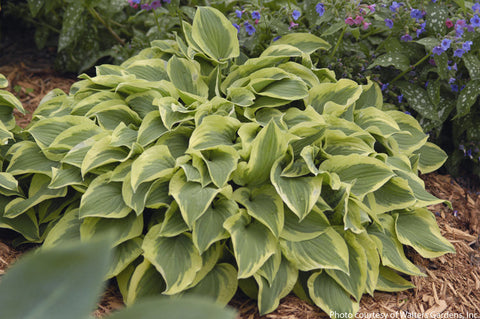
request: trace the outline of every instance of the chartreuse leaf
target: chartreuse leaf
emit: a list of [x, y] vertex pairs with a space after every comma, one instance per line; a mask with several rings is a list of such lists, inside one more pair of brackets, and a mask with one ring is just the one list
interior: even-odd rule
[[[163, 298], [151, 298], [142, 300], [130, 307], [120, 311], [116, 312], [109, 317], [112, 319], [128, 319], [132, 318], [155, 319], [159, 317], [161, 311], [162, 317], [171, 318], [193, 319], [198, 318], [221, 319], [232, 319], [236, 318], [236, 313], [232, 310], [211, 302], [211, 300], [196, 296], [186, 296], [177, 299]], [[222, 268], [223, 273], [215, 274], [219, 277], [225, 275], [225, 269]]]
[[332, 227], [328, 227], [323, 233], [312, 239], [301, 241], [290, 241], [281, 239], [280, 243], [284, 256], [300, 270], [305, 271], [320, 269], [337, 269], [346, 273], [349, 271], [348, 264], [348, 248], [344, 240]]
[[9, 149], [8, 154], [12, 154], [12, 157], [6, 171], [7, 172], [13, 175], [27, 174], [32, 173], [38, 173], [51, 176], [51, 168], [59, 166], [57, 162], [52, 161], [46, 158], [36, 143], [29, 141], [20, 141]]
[[274, 311], [278, 306], [281, 298], [285, 297], [293, 289], [298, 277], [298, 271], [289, 261], [282, 257], [276, 276], [270, 284], [264, 277], [257, 274], [253, 275], [259, 287], [258, 300], [259, 311], [261, 315]]
[[248, 214], [253, 217], [264, 225], [269, 228], [273, 235], [278, 238], [283, 228], [284, 216], [284, 209], [282, 200], [271, 185], [267, 184], [257, 188], [249, 188], [245, 187], [239, 188], [233, 193], [233, 199], [237, 202], [245, 207]]
[[218, 304], [225, 305], [232, 299], [236, 292], [238, 287], [237, 272], [234, 266], [227, 263], [220, 263], [215, 265], [201, 281], [192, 288], [186, 291], [185, 295], [189, 295], [206, 296], [210, 297], [218, 303]]
[[[0, 306], [2, 310], [2, 316], [9, 318], [45, 318], [58, 319], [63, 318], [84, 319], [95, 306], [96, 299], [101, 292], [102, 282], [108, 268], [110, 257], [110, 241], [104, 240], [84, 243], [66, 243], [51, 249], [47, 249], [24, 255], [2, 278], [0, 293]], [[13, 306], [21, 300], [24, 307]]]
[[195, 102], [196, 100], [200, 100], [204, 101], [208, 96], [208, 87], [201, 76], [200, 64], [193, 60], [189, 60], [174, 56], [169, 59], [167, 70], [170, 80], [178, 91], [178, 93], [184, 101], [188, 104]]
[[276, 251], [277, 241], [269, 229], [259, 222], [251, 218], [243, 211], [229, 218], [224, 222], [223, 226], [230, 233], [238, 268], [238, 278], [248, 278], [257, 272], [268, 259]]
[[106, 135], [106, 132], [95, 124], [94, 122], [89, 120], [89, 122], [87, 122], [67, 128], [59, 133], [50, 144], [46, 150], [52, 153], [60, 153], [69, 151], [77, 145], [95, 136], [103, 136], [99, 134]]
[[430, 205], [434, 205], [445, 202], [445, 200], [440, 199], [427, 192], [425, 189], [425, 185], [422, 179], [417, 176], [416, 174], [412, 173], [408, 173], [404, 171], [396, 170], [396, 174], [403, 179], [407, 180], [408, 184], [412, 191], [417, 201], [415, 205], [417, 207], [422, 207]]
[[320, 195], [323, 177], [319, 175], [314, 177], [305, 176], [303, 177], [282, 177], [282, 171], [283, 167], [282, 163], [284, 163], [282, 159], [275, 162], [271, 170], [270, 178], [273, 185], [283, 201], [299, 218], [301, 220], [305, 218], [310, 212], [317, 201]]
[[134, 161], [131, 166], [131, 184], [135, 192], [140, 184], [162, 178], [167, 179], [173, 175], [175, 168], [175, 160], [172, 156], [167, 146], [163, 145], [155, 145], [146, 150], [136, 159]]
[[225, 145], [220, 145], [216, 147], [198, 152], [194, 152], [199, 154], [207, 166], [208, 172], [212, 181], [216, 186], [220, 188], [224, 186], [227, 182], [233, 171], [237, 168], [237, 164], [239, 157], [240, 157], [238, 153], [233, 147]]
[[143, 228], [143, 217], [139, 217], [132, 213], [123, 218], [114, 218], [116, 219], [93, 217], [85, 217], [80, 227], [81, 240], [88, 240], [97, 238], [109, 233], [112, 239], [112, 247], [117, 246], [126, 241], [141, 235]]
[[398, 273], [391, 269], [387, 267], [380, 265], [377, 285], [375, 289], [377, 290], [389, 292], [403, 291], [408, 289], [415, 288], [413, 284], [399, 275]]
[[167, 294], [176, 294], [186, 289], [193, 281], [197, 272], [202, 268], [202, 259], [194, 245], [191, 238], [188, 234], [181, 234], [175, 237], [162, 237], [158, 234], [161, 227], [161, 223], [150, 228], [144, 239], [142, 247], [144, 251], [144, 257], [154, 265], [157, 270], [161, 273], [166, 283], [167, 289], [162, 293]]
[[285, 209], [285, 219], [284, 226], [280, 235], [280, 237], [288, 241], [301, 241], [313, 239], [317, 237], [324, 232], [329, 228], [330, 224], [327, 218], [318, 208], [314, 207], [312, 211], [304, 218], [302, 220], [288, 208]]
[[367, 275], [365, 283], [365, 287], [366, 291], [372, 296], [377, 286], [377, 281], [379, 273], [379, 269], [380, 261], [379, 252], [375, 243], [368, 234], [366, 231], [360, 234], [356, 234], [356, 239], [360, 245], [364, 250], [365, 254], [367, 258], [367, 264], [366, 273]]
[[153, 103], [158, 106], [160, 115], [164, 125], [168, 130], [172, 130], [174, 126], [194, 119], [195, 109], [193, 108], [188, 108], [179, 103], [177, 100], [172, 97], [162, 97], [164, 98], [155, 99]]
[[119, 274], [130, 264], [141, 255], [143, 251], [141, 247], [143, 240], [140, 238], [134, 238], [124, 242], [117, 246], [113, 250], [113, 257], [109, 269], [107, 273], [106, 278], [113, 278]]
[[15, 195], [21, 195], [21, 191], [19, 187], [18, 182], [12, 174], [4, 172], [0, 172], [0, 194], [8, 196]]
[[162, 135], [168, 131], [164, 125], [161, 118], [158, 110], [155, 110], [148, 113], [143, 119], [138, 131], [137, 142], [144, 147], [158, 139]]
[[367, 107], [354, 112], [354, 119], [355, 123], [368, 132], [374, 134], [380, 135], [384, 137], [388, 137], [395, 133], [399, 131], [399, 127], [395, 120], [390, 117], [382, 111], [375, 107]]
[[127, 149], [120, 147], [115, 147], [110, 145], [112, 138], [111, 136], [107, 136], [102, 139], [98, 141], [90, 148], [86, 154], [81, 166], [81, 171], [83, 176], [90, 171], [96, 168], [110, 163], [121, 162], [128, 158], [129, 152]]
[[420, 154], [418, 169], [424, 174], [432, 172], [440, 168], [447, 159], [447, 155], [441, 148], [434, 144], [427, 141], [422, 147], [415, 152], [415, 154]]
[[185, 223], [183, 219], [179, 210], [178, 205], [174, 200], [170, 205], [165, 213], [165, 217], [164, 217], [160, 231], [158, 234], [163, 237], [174, 237], [179, 235], [188, 230], [188, 226]]
[[373, 192], [375, 199], [376, 207], [374, 212], [378, 214], [399, 209], [402, 209], [410, 207], [414, 205], [416, 201], [416, 199], [408, 183], [405, 179], [398, 177], [393, 177], [379, 189]]
[[384, 163], [378, 159], [353, 154], [348, 156], [336, 155], [326, 160], [320, 165], [319, 169], [324, 170], [338, 174], [342, 182], [350, 183], [353, 185], [350, 192], [362, 199], [366, 194], [378, 189], [388, 181], [394, 174], [390, 168]]
[[52, 229], [51, 229], [46, 237], [42, 247], [46, 248], [63, 245], [65, 242], [72, 241], [80, 239], [80, 226], [82, 222], [78, 215], [78, 207], [67, 211], [59, 220]]
[[428, 137], [423, 131], [423, 130], [419, 123], [413, 117], [402, 112], [396, 111], [387, 111], [386, 113], [392, 118], [396, 121], [401, 131], [397, 134], [392, 135], [392, 137], [398, 144], [400, 150], [405, 153], [409, 154], [418, 149], [427, 141]]
[[328, 113], [332, 110], [335, 110], [335, 106], [337, 105], [341, 106], [341, 110], [340, 114], [356, 101], [362, 93], [362, 87], [352, 80], [342, 79], [335, 83], [321, 83], [311, 88], [309, 92], [309, 96], [305, 98], [305, 104], [310, 105], [320, 114]]
[[308, 289], [310, 298], [315, 302], [315, 304], [323, 310], [332, 318], [354, 317], [359, 308], [359, 302], [354, 301], [351, 299], [350, 294], [343, 289], [337, 282], [324, 271], [316, 272], [311, 275], [308, 280]]
[[[39, 227], [36, 215], [33, 208], [26, 212], [16, 217], [12, 218], [8, 217], [4, 217], [4, 214], [0, 214], [0, 228], [4, 228], [13, 230], [19, 233], [29, 241], [36, 242], [40, 242]], [[9, 197], [0, 196], [0, 211], [3, 211], [5, 206], [10, 201]]]
[[61, 164], [63, 165], [59, 168], [52, 167], [52, 178], [50, 184], [47, 186], [52, 189], [56, 189], [64, 187], [70, 185], [82, 185], [87, 186], [83, 179], [81, 174], [81, 170], [77, 167], [66, 164]]
[[209, 208], [205, 212], [202, 216], [197, 219], [193, 225], [192, 238], [194, 244], [197, 248], [201, 255], [214, 243], [220, 240], [228, 238], [229, 236], [227, 232], [222, 225], [228, 218], [238, 213], [239, 208], [235, 201], [222, 198], [220, 198], [213, 201]]
[[149, 90], [138, 93], [131, 94], [125, 98], [125, 101], [130, 108], [134, 111], [144, 120], [145, 120], [146, 115], [153, 111], [158, 111], [158, 107], [152, 102], [157, 98], [162, 98], [164, 95], [157, 90], [153, 89], [149, 89]]
[[403, 244], [411, 246], [421, 254], [424, 258], [435, 258], [447, 253], [455, 253], [455, 250], [453, 246], [449, 241], [442, 237], [435, 218], [431, 212], [424, 208], [417, 208], [412, 211], [401, 211], [394, 215], [395, 221], [395, 229], [399, 241]]
[[2, 89], [8, 87], [8, 81], [4, 75], [2, 74], [0, 74], [0, 88]]
[[310, 33], [293, 33], [284, 35], [279, 39], [277, 41], [273, 42], [272, 47], [285, 44], [293, 46], [299, 49], [304, 53], [309, 55], [316, 51], [320, 49], [323, 50], [327, 50], [331, 47], [329, 43], [322, 39]]
[[251, 144], [251, 153], [248, 163], [240, 162], [237, 171], [234, 172], [233, 179], [236, 184], [243, 185], [249, 184], [252, 185], [259, 185], [266, 181], [270, 176], [270, 172], [274, 163], [276, 162], [278, 158], [284, 155], [287, 149], [289, 138], [288, 134], [280, 129], [272, 120], [268, 125], [261, 129], [257, 136], [253, 140]]
[[349, 259], [349, 274], [338, 270], [331, 269], [327, 269], [326, 273], [331, 277], [343, 288], [355, 298], [359, 302], [366, 288], [367, 270], [367, 256], [364, 249], [360, 243], [352, 233], [345, 233], [345, 239], [348, 247]]
[[367, 228], [368, 233], [375, 242], [380, 253], [381, 259], [383, 265], [404, 273], [412, 275], [424, 276], [424, 274], [412, 263], [405, 256], [402, 245], [398, 239], [395, 230], [395, 223], [393, 218], [390, 215], [384, 214], [379, 217], [383, 229], [381, 229], [376, 225], [373, 224]]
[[189, 149], [198, 150], [202, 150], [214, 148], [220, 145], [227, 145], [232, 146], [235, 140], [237, 131], [240, 126], [240, 121], [234, 118], [220, 115], [211, 115], [203, 118], [201, 124], [196, 127], [191, 136], [189, 143]]
[[130, 306], [135, 303], [140, 299], [151, 296], [158, 295], [164, 291], [166, 287], [165, 281], [154, 266], [145, 258], [141, 263], [136, 266], [132, 273], [129, 268], [119, 274], [116, 278], [123, 296], [124, 301], [126, 305]]
[[170, 181], [170, 193], [175, 199], [178, 204], [183, 217], [187, 225], [191, 228], [196, 220], [203, 215], [210, 205], [215, 197], [221, 190], [210, 186], [202, 187], [201, 183], [192, 182], [188, 182], [184, 173], [183, 170], [179, 170], [172, 178]]
[[124, 218], [133, 210], [124, 203], [122, 195], [122, 183], [118, 182], [109, 182], [110, 174], [106, 173], [95, 178], [90, 184], [86, 191], [83, 195], [80, 203], [79, 212], [79, 218], [91, 217], [114, 218]]
[[217, 61], [221, 61], [237, 57], [240, 53], [239, 48], [239, 44], [237, 36], [237, 31], [230, 21], [218, 10], [210, 7], [198, 7], [197, 12], [194, 17], [191, 36], [194, 41], [202, 51], [208, 56]]
[[36, 205], [46, 200], [54, 198], [62, 197], [66, 196], [67, 192], [67, 188], [55, 189], [49, 189], [48, 185], [50, 182], [50, 177], [40, 174], [35, 174], [32, 179], [30, 187], [28, 193], [28, 198], [24, 199], [25, 198], [18, 197], [12, 200], [6, 205], [5, 210], [3, 214], [4, 217], [12, 218], [16, 217], [25, 212]]
[[154, 59], [152, 58], [147, 60], [138, 60], [130, 64], [125, 70], [127, 73], [136, 75], [137, 79], [141, 79], [153, 82], [158, 81], [164, 80], [168, 80], [168, 76], [166, 70], [166, 61], [161, 59]]
[[358, 110], [362, 108], [369, 107], [375, 107], [382, 110], [383, 100], [382, 93], [380, 88], [378, 84], [368, 79], [367, 85], [362, 85], [362, 89], [363, 91], [359, 98], [356, 102], [355, 108]]

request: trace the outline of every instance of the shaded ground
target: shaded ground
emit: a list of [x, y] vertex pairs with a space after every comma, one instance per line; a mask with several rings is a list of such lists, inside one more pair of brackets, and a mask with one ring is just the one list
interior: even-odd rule
[[[364, 296], [361, 301], [360, 316], [366, 317], [375, 314], [397, 314], [391, 318], [409, 317], [435, 313], [465, 315], [476, 315], [480, 319], [480, 246], [478, 241], [480, 214], [480, 199], [476, 189], [465, 188], [458, 184], [468, 185], [449, 176], [434, 174], [422, 176], [425, 181], [427, 190], [436, 196], [452, 202], [453, 210], [442, 204], [429, 207], [435, 214], [443, 235], [452, 242], [457, 251], [456, 255], [451, 254], [430, 260], [424, 259], [413, 251], [407, 251], [410, 258], [428, 275], [423, 278], [417, 277], [411, 278], [416, 288], [405, 292], [395, 293], [375, 293], [373, 297]], [[47, 53], [43, 57], [32, 59], [25, 57], [7, 63], [0, 55], [0, 72], [6, 76], [11, 84], [9, 90], [20, 98], [25, 108], [31, 113], [24, 116], [18, 116], [18, 123], [24, 127], [31, 118], [31, 114], [43, 96], [54, 88], [60, 88], [67, 92], [76, 77], [60, 75], [51, 68], [51, 58]], [[303, 318], [325, 318], [328, 316], [317, 308], [292, 296], [285, 297], [276, 311], [263, 317], [259, 316], [255, 302], [239, 294], [230, 304], [239, 310], [241, 319], [273, 318], [284, 319]], [[22, 253], [9, 245], [8, 232], [0, 228], [0, 277], [6, 269]], [[122, 306], [121, 296], [112, 284], [107, 290], [95, 314], [101, 317]]]

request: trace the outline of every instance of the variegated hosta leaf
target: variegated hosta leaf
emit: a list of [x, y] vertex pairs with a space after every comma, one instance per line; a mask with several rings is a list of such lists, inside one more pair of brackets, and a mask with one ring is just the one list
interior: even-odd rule
[[412, 283], [405, 279], [392, 269], [380, 265], [377, 285], [375, 289], [377, 290], [389, 292], [403, 291], [409, 289], [416, 287]]
[[63, 165], [59, 168], [52, 167], [52, 179], [48, 187], [52, 189], [56, 189], [64, 187], [70, 185], [82, 185], [87, 186], [83, 179], [81, 174], [81, 170], [77, 167], [66, 164], [61, 164]]
[[66, 196], [67, 192], [67, 188], [66, 187], [58, 189], [49, 189], [48, 185], [51, 181], [49, 177], [41, 174], [35, 174], [32, 179], [30, 185], [27, 198], [18, 197], [10, 201], [5, 207], [3, 214], [4, 217], [12, 218], [16, 217], [42, 202], [49, 199], [62, 197]]
[[[192, 154], [198, 154], [198, 156], [202, 158], [207, 168], [212, 182], [219, 188], [224, 187], [228, 180], [229, 180], [232, 173], [237, 167], [237, 163], [239, 159], [239, 154], [233, 147], [225, 145], [221, 145], [207, 150], [192, 152]], [[202, 174], [208, 173], [206, 172]]]
[[447, 253], [455, 253], [455, 250], [453, 246], [449, 241], [442, 237], [435, 218], [431, 212], [424, 208], [418, 208], [412, 211], [401, 211], [397, 214], [394, 215], [395, 221], [395, 229], [399, 241], [403, 244], [411, 246], [421, 254], [424, 258], [435, 258]]
[[190, 104], [198, 100], [204, 101], [208, 95], [208, 87], [201, 76], [200, 66], [198, 62], [174, 56], [168, 62], [167, 70], [170, 80], [177, 89], [179, 94], [186, 104]]
[[362, 88], [355, 82], [347, 79], [342, 79], [335, 83], [321, 83], [309, 90], [309, 95], [305, 100], [305, 105], [311, 105], [318, 113], [322, 114], [329, 113], [328, 110], [336, 105], [342, 106], [338, 114], [342, 114], [344, 110], [355, 102], [360, 96], [362, 92]]
[[270, 256], [276, 252], [277, 241], [269, 229], [259, 222], [251, 218], [245, 212], [241, 212], [229, 218], [224, 222], [223, 227], [227, 229], [230, 234], [233, 245], [235, 258], [237, 262], [238, 270], [238, 278], [247, 278], [255, 274], [262, 265], [267, 261]]
[[113, 130], [122, 122], [127, 125], [131, 124], [137, 126], [141, 123], [141, 119], [139, 115], [127, 106], [123, 100], [116, 103], [109, 101], [99, 104], [94, 107], [84, 115], [91, 118], [94, 117], [98, 120], [99, 125], [103, 128], [109, 130]]
[[388, 181], [394, 174], [390, 168], [386, 164], [379, 160], [371, 157], [367, 157], [354, 154], [353, 155], [343, 156], [334, 156], [322, 162], [319, 169], [337, 173], [338, 174], [342, 182], [350, 183], [353, 185], [351, 191], [361, 199], [368, 193], [372, 192], [378, 189]]
[[194, 119], [196, 108], [188, 108], [179, 103], [177, 100], [172, 97], [164, 97], [162, 98], [158, 98], [153, 101], [154, 104], [158, 106], [161, 118], [164, 125], [168, 130], [172, 130], [174, 126], [184, 122], [190, 121]]
[[142, 245], [142, 238], [134, 238], [124, 242], [117, 246], [113, 250], [113, 257], [111, 261], [109, 269], [107, 273], [106, 278], [113, 278], [119, 274], [130, 264], [141, 255], [143, 251], [141, 247]]
[[143, 119], [142, 124], [145, 119], [146, 115], [153, 111], [157, 111], [158, 113], [158, 108], [153, 102], [155, 99], [165, 97], [157, 90], [150, 89], [139, 93], [130, 94], [125, 100], [128, 106], [134, 111]]
[[161, 59], [150, 59], [146, 60], [139, 60], [132, 63], [124, 70], [130, 74], [134, 74], [138, 79], [142, 79], [153, 82], [163, 80], [168, 80], [168, 76], [166, 70], [166, 61]]
[[80, 227], [83, 221], [79, 217], [78, 212], [78, 208], [74, 208], [76, 209], [71, 209], [66, 212], [49, 232], [42, 246], [46, 248], [61, 245], [66, 242], [72, 240], [80, 240]]
[[317, 237], [321, 234], [329, 229], [330, 224], [326, 216], [315, 206], [312, 211], [304, 218], [302, 220], [288, 208], [285, 208], [285, 222], [280, 237], [288, 241], [302, 241], [309, 240], [313, 239]]
[[191, 228], [194, 222], [204, 214], [212, 202], [215, 197], [221, 190], [210, 186], [203, 187], [200, 183], [187, 181], [183, 170], [179, 170], [172, 178], [170, 182], [170, 193], [175, 199], [178, 204], [183, 217], [187, 225]]
[[[39, 226], [36, 215], [34, 209], [31, 209], [26, 212], [16, 217], [12, 218], [8, 217], [4, 217], [4, 214], [0, 214], [0, 229], [4, 228], [13, 230], [21, 234], [27, 241], [34, 242], [40, 242]], [[4, 210], [5, 205], [11, 200], [7, 197], [0, 196], [0, 210]]]
[[429, 137], [424, 133], [419, 123], [411, 116], [399, 111], [387, 111], [386, 113], [396, 121], [400, 129], [399, 133], [392, 135], [392, 137], [398, 144], [400, 150], [408, 155], [423, 146]]
[[198, 47], [208, 56], [217, 61], [221, 61], [237, 57], [240, 53], [237, 35], [237, 31], [230, 21], [218, 10], [210, 7], [199, 7], [193, 21], [192, 30], [192, 38]]
[[254, 93], [258, 94], [258, 95], [272, 98], [290, 100], [298, 100], [308, 96], [308, 89], [306, 85], [299, 77], [294, 76], [279, 68], [274, 67], [262, 69], [253, 73], [249, 77], [250, 81], [249, 82], [248, 87], [252, 89]]
[[325, 272], [317, 272], [310, 276], [308, 283], [309, 296], [315, 303], [318, 306], [328, 314], [332, 318], [342, 318], [343, 316], [354, 317], [359, 308], [359, 303], [352, 300], [349, 293], [344, 290], [336, 281]]
[[195, 245], [200, 253], [202, 254], [214, 243], [218, 241], [229, 237], [228, 232], [223, 227], [224, 222], [230, 217], [238, 213], [239, 208], [235, 201], [222, 198], [213, 201], [209, 208], [205, 212], [202, 216], [197, 219], [193, 225], [192, 238]]
[[278, 238], [283, 229], [284, 217], [284, 209], [282, 200], [278, 195], [274, 188], [270, 185], [263, 185], [262, 187], [256, 188], [251, 188], [243, 187], [236, 190], [233, 195], [233, 199], [245, 207], [248, 214], [263, 224]]
[[381, 110], [383, 103], [383, 98], [381, 90], [379, 85], [375, 82], [372, 82], [369, 78], [367, 85], [362, 85], [362, 89], [363, 91], [356, 103], [355, 108], [358, 110], [362, 108], [369, 107], [375, 107]]
[[90, 148], [86, 154], [81, 166], [81, 171], [83, 176], [90, 171], [96, 168], [110, 163], [121, 162], [127, 159], [129, 155], [129, 150], [121, 147], [117, 147], [111, 146], [112, 136], [106, 136], [106, 137], [98, 141]]
[[189, 143], [190, 136], [192, 135], [192, 129], [190, 128], [180, 126], [172, 131], [171, 131], [164, 134], [157, 140], [156, 145], [165, 145], [168, 147], [171, 154], [174, 158], [177, 158], [184, 155], [188, 147]]
[[50, 144], [46, 151], [48, 151], [47, 155], [51, 156], [56, 154], [58, 155], [62, 155], [70, 150], [84, 141], [96, 136], [99, 138], [106, 135], [106, 132], [95, 124], [94, 122], [89, 120], [89, 121], [81, 124], [70, 127], [64, 130], [58, 134]]
[[175, 168], [175, 160], [171, 155], [167, 146], [163, 145], [155, 145], [144, 151], [131, 165], [131, 184], [134, 191], [143, 183], [159, 179], [167, 179], [173, 175]]
[[345, 241], [332, 227], [328, 227], [323, 233], [312, 239], [301, 241], [289, 241], [281, 239], [280, 243], [284, 256], [300, 270], [307, 271], [321, 269], [337, 269], [346, 273], [349, 273], [348, 262], [348, 248]]
[[270, 257], [262, 266], [256, 273], [254, 276], [260, 276], [265, 279], [268, 283], [270, 285], [272, 284], [275, 278], [280, 267], [280, 265], [282, 261], [282, 255], [281, 250], [279, 245], [277, 245], [276, 250], [276, 252], [270, 256]]
[[82, 197], [79, 210], [79, 218], [91, 217], [114, 218], [124, 218], [133, 210], [124, 203], [122, 195], [122, 183], [118, 182], [109, 182], [110, 174], [108, 173], [96, 177], [91, 183]]
[[395, 133], [399, 131], [399, 127], [395, 120], [388, 116], [386, 113], [375, 107], [367, 107], [354, 112], [355, 119], [354, 120], [356, 124], [357, 124], [369, 133], [383, 136], [388, 137]]
[[90, 217], [84, 218], [80, 227], [81, 240], [87, 240], [105, 235], [107, 233], [111, 233], [114, 247], [130, 239], [140, 236], [143, 229], [143, 217], [139, 217], [132, 213], [123, 218], [107, 219], [109, 218]]
[[327, 50], [331, 47], [329, 43], [322, 39], [310, 33], [293, 33], [284, 35], [278, 40], [273, 43], [273, 46], [277, 45], [286, 44], [296, 47], [302, 51], [307, 54], [311, 54], [317, 50], [321, 49], [322, 50]]
[[416, 207], [424, 207], [430, 205], [434, 205], [445, 202], [445, 200], [440, 199], [427, 192], [425, 189], [425, 185], [422, 179], [412, 172], [408, 173], [404, 171], [396, 170], [395, 173], [400, 177], [407, 181], [409, 186], [413, 192], [413, 194], [417, 200], [415, 206]]
[[157, 295], [163, 292], [167, 286], [161, 275], [149, 260], [145, 259], [134, 269], [133, 273], [125, 272], [120, 273], [117, 277], [117, 282], [119, 283], [119, 287], [123, 287], [125, 289], [121, 289], [124, 301], [126, 305], [130, 305], [136, 302], [140, 299]]
[[7, 196], [18, 195], [22, 195], [22, 192], [19, 187], [18, 182], [12, 174], [4, 172], [0, 172], [0, 194], [3, 195]]
[[409, 186], [408, 181], [402, 178], [398, 177], [393, 177], [379, 189], [373, 192], [375, 199], [376, 206], [375, 209], [375, 213], [379, 214], [390, 211], [411, 207], [415, 204], [416, 200], [412, 190]]
[[284, 258], [282, 258], [279, 268], [273, 281], [270, 283], [263, 277], [257, 274], [253, 275], [259, 286], [258, 301], [259, 311], [261, 315], [271, 312], [277, 308], [281, 298], [285, 297], [293, 289], [298, 277], [298, 270], [288, 261]]
[[196, 127], [191, 136], [189, 144], [189, 149], [196, 150], [202, 150], [214, 148], [220, 145], [227, 145], [231, 146], [234, 145], [237, 130], [240, 126], [240, 123], [237, 119], [230, 117], [218, 115], [211, 115], [203, 118], [201, 124]]
[[365, 287], [366, 291], [372, 296], [377, 286], [377, 282], [379, 274], [379, 269], [380, 261], [379, 252], [375, 243], [367, 233], [364, 232], [360, 234], [356, 234], [355, 238], [363, 249], [367, 258], [367, 266]]
[[231, 300], [235, 294], [238, 286], [237, 273], [235, 267], [227, 263], [221, 263], [216, 265], [199, 283], [192, 288], [186, 291], [184, 295], [191, 295], [208, 296], [215, 300], [218, 304], [225, 305]]
[[420, 155], [419, 164], [418, 169], [424, 174], [432, 172], [440, 168], [447, 159], [447, 154], [440, 148], [436, 145], [427, 141], [420, 149], [414, 152]]
[[174, 237], [179, 235], [189, 230], [189, 228], [186, 224], [183, 219], [177, 203], [173, 201], [168, 208], [166, 212], [158, 235], [164, 237]]
[[415, 265], [406, 258], [402, 245], [398, 239], [395, 230], [395, 221], [390, 215], [384, 214], [378, 218], [380, 218], [382, 229], [376, 225], [372, 225], [367, 229], [368, 233], [375, 242], [380, 253], [381, 259], [383, 265], [410, 275], [425, 276]]
[[168, 131], [164, 125], [161, 118], [158, 110], [154, 110], [156, 111], [152, 111], [145, 115], [139, 128], [137, 138], [137, 142], [144, 147], [158, 139], [162, 135]]
[[38, 173], [50, 176], [52, 167], [59, 167], [58, 163], [47, 159], [38, 146], [34, 142], [28, 141], [20, 141], [9, 149], [8, 154], [12, 154], [12, 157], [6, 171], [7, 172], [13, 175], [27, 174], [32, 173]]
[[271, 170], [270, 179], [276, 190], [285, 204], [298, 216], [300, 220], [304, 219], [310, 212], [317, 201], [320, 195], [323, 177], [319, 175], [314, 177], [305, 176], [299, 177], [283, 177], [282, 173], [284, 161], [281, 159], [274, 163]]
[[142, 247], [144, 251], [144, 257], [154, 265], [157, 270], [161, 273], [166, 283], [167, 289], [162, 293], [167, 294], [176, 294], [186, 289], [193, 281], [197, 272], [202, 268], [202, 259], [194, 245], [190, 236], [186, 234], [181, 234], [175, 237], [163, 237], [159, 236], [161, 224], [152, 226], [145, 237]]

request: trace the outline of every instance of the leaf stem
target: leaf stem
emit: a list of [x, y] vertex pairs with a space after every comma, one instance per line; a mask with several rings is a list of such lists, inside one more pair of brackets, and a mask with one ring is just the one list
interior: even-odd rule
[[333, 57], [335, 54], [337, 50], [338, 49], [341, 42], [346, 31], [347, 27], [345, 26], [343, 29], [343, 30], [340, 36], [337, 41], [336, 45], [335, 45], [334, 49], [330, 55], [330, 57]]
[[117, 42], [118, 42], [123, 46], [125, 45], [125, 41], [119, 37], [117, 33], [112, 29], [111, 28], [99, 14], [95, 9], [89, 6], [87, 8], [94, 18], [96, 18], [100, 23], [106, 27], [109, 32], [110, 32]]
[[396, 81], [405, 75], [405, 74], [413, 69], [425, 61], [426, 59], [430, 57], [431, 53], [427, 53], [423, 58], [418, 61], [408, 69], [407, 69], [394, 78], [390, 83], [391, 84], [395, 83]]

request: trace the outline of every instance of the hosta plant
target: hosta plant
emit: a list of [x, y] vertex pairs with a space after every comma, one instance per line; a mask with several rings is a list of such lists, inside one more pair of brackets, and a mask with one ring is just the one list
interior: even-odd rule
[[262, 314], [274, 311], [281, 298], [291, 292], [316, 304], [330, 314], [356, 313], [362, 295], [376, 290], [395, 291], [413, 287], [401, 274], [424, 275], [404, 254], [403, 245], [410, 246], [429, 259], [455, 250], [441, 235], [434, 217], [425, 206], [444, 202], [427, 193], [417, 172], [432, 172], [445, 161], [444, 151], [426, 141], [428, 137], [414, 118], [402, 112], [383, 109], [380, 88], [371, 82], [363, 86], [346, 79], [337, 80], [331, 70], [314, 68], [310, 58], [312, 52], [329, 48], [325, 41], [308, 33], [287, 35], [275, 42], [256, 59], [239, 59], [237, 31], [218, 10], [200, 6], [191, 25], [183, 22], [185, 39], [158, 41], [120, 66], [100, 65], [96, 77], [82, 76], [83, 80], [74, 84], [69, 95], [57, 90], [50, 93], [36, 111], [23, 140], [9, 148], [6, 171], [16, 177], [23, 190], [21, 194], [5, 194], [4, 218], [28, 218], [36, 226], [34, 235], [18, 229], [27, 240], [43, 241], [46, 247], [58, 245], [70, 238], [93, 239], [106, 232], [114, 232], [114, 260], [106, 277], [115, 277], [127, 305], [151, 294], [180, 295], [200, 294], [210, 295], [222, 304], [228, 302], [239, 288], [257, 301]]

